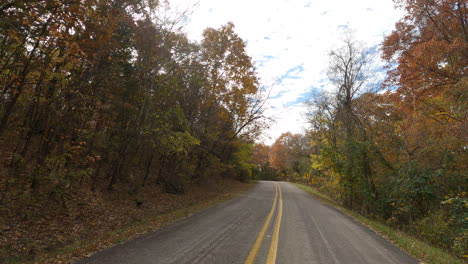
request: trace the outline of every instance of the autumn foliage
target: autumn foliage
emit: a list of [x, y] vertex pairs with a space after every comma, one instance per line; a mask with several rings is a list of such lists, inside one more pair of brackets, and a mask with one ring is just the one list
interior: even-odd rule
[[468, 242], [466, 214], [467, 196], [467, 171], [468, 157], [467, 152], [468, 96], [468, 64], [467, 1], [447, 0], [440, 1], [422, 0], [397, 0], [396, 5], [406, 10], [406, 15], [397, 23], [393, 32], [385, 38], [382, 47], [383, 57], [388, 63], [388, 76], [379, 94], [365, 89], [373, 85], [364, 78], [349, 79], [349, 76], [368, 76], [352, 70], [363, 69], [355, 66], [362, 63], [360, 47], [347, 39], [339, 52], [332, 52], [329, 78], [336, 86], [338, 92], [317, 98], [312, 102], [309, 115], [311, 127], [311, 181], [349, 208], [385, 221], [435, 245], [450, 251], [459, 256], [466, 255]]
[[[183, 193], [194, 185], [214, 184], [221, 179], [248, 180], [251, 174], [250, 155], [252, 150], [250, 146], [263, 124], [263, 101], [258, 88], [258, 82], [251, 58], [245, 53], [245, 43], [234, 31], [234, 26], [231, 22], [218, 29], [209, 28], [204, 31], [201, 43], [192, 42], [177, 29], [179, 25], [177, 20], [164, 19], [165, 5], [159, 1], [113, 0], [60, 1], [50, 0], [33, 1], [10, 0], [0, 3], [0, 156], [0, 230], [6, 230], [13, 235], [19, 224], [45, 220], [52, 210], [54, 217], [69, 217], [92, 197], [99, 197], [103, 194], [127, 192], [135, 207], [142, 205], [139, 193], [144, 189], [153, 188], [168, 193]], [[0, 240], [0, 255], [31, 257], [48, 247], [55, 248], [57, 244], [34, 246], [35, 242], [28, 243], [27, 235], [19, 238], [20, 242]]]
[[[342, 46], [330, 52], [330, 63], [327, 73], [329, 79], [336, 91], [313, 96], [307, 116], [311, 129], [302, 135], [283, 133], [269, 149], [269, 166], [276, 174], [274, 179], [296, 181], [314, 185], [348, 208], [383, 221], [460, 257], [467, 254], [468, 236], [467, 207], [468, 121], [468, 40], [467, 1], [396, 0], [396, 6], [406, 10], [406, 15], [395, 25], [395, 29], [382, 43], [382, 57], [387, 63], [387, 78], [381, 87], [374, 82], [373, 53], [349, 34], [345, 34]], [[254, 153], [259, 161], [265, 156], [263, 146], [259, 145]]]

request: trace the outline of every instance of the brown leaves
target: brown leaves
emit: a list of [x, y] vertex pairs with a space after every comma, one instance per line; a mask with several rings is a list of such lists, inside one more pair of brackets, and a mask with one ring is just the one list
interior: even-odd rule
[[395, 29], [385, 40], [383, 44], [383, 58], [390, 62], [393, 58], [397, 59], [398, 65], [396, 71], [392, 72], [392, 77], [398, 77], [398, 83], [400, 90], [423, 89], [431, 94], [438, 93], [446, 87], [454, 84], [464, 75], [468, 74], [466, 67], [468, 63], [468, 36], [466, 30], [468, 26], [466, 18], [467, 14], [466, 2], [454, 0], [438, 1], [416, 0], [397, 1], [406, 8], [408, 15], [396, 24]]
[[[183, 195], [177, 195], [162, 193], [153, 185], [147, 187], [141, 191], [139, 200], [144, 201], [140, 208], [136, 207], [132, 197], [124, 191], [109, 194], [89, 193], [83, 192], [75, 195], [70, 205], [68, 213], [62, 212], [53, 212], [44, 205], [44, 215], [27, 220], [15, 219], [15, 223], [7, 226], [0, 226], [0, 247], [8, 251], [0, 251], [0, 260], [7, 254], [19, 254], [23, 260], [28, 258], [39, 263], [70, 263], [78, 257], [82, 257], [96, 251], [110, 246], [116, 243], [158, 228], [162, 225], [169, 223], [185, 215], [173, 214], [178, 210], [188, 208], [194, 204], [202, 204], [246, 189], [247, 186], [238, 182], [226, 181], [217, 183], [216, 189], [195, 187]], [[52, 252], [61, 253], [57, 256]], [[60, 252], [59, 248], [66, 249]]]

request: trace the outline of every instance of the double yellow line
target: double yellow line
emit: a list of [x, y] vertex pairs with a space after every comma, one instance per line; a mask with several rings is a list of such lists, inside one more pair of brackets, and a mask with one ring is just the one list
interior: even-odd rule
[[[275, 183], [275, 194], [273, 204], [271, 209], [265, 221], [247, 258], [243, 264], [255, 264], [255, 259], [259, 251], [263, 241], [266, 232], [273, 216], [276, 208], [277, 202], [278, 206], [278, 212], [276, 216], [275, 224], [272, 238], [269, 249], [266, 264], [274, 264], [276, 261], [277, 252], [279, 235], [280, 228], [282, 215], [282, 194], [280, 186], [278, 183]], [[279, 202], [276, 201], [278, 200], [278, 192], [279, 194]]]

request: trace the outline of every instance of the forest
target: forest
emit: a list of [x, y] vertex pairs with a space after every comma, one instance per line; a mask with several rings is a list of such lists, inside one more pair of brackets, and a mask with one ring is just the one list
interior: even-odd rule
[[[0, 262], [31, 260], [38, 254], [56, 249], [73, 242], [76, 237], [93, 236], [99, 224], [120, 226], [132, 220], [106, 215], [105, 211], [136, 210], [150, 206], [146, 199], [157, 189], [161, 206], [170, 201], [177, 204], [184, 194], [194, 195], [194, 188], [255, 180], [291, 181], [312, 185], [347, 208], [381, 221], [461, 257], [468, 255], [468, 36], [467, 3], [463, 0], [395, 0], [395, 5], [405, 10], [405, 15], [381, 44], [382, 58], [387, 63], [384, 82], [375, 82], [374, 55], [366, 44], [346, 35], [341, 47], [330, 51], [326, 74], [336, 92], [321, 92], [310, 99], [307, 115], [309, 128], [302, 134], [284, 133], [270, 146], [260, 143], [259, 137], [272, 118], [265, 115], [265, 106], [269, 95], [260, 82], [253, 60], [246, 52], [246, 42], [236, 34], [234, 24], [229, 22], [219, 28], [205, 28], [201, 42], [191, 41], [179, 27], [184, 14], [176, 17], [163, 16], [163, 4], [156, 0], [41, 0], [37, 1], [7, 0], [0, 3], [0, 232]], [[208, 195], [197, 189], [200, 197]]]
[[283, 133], [272, 146], [256, 144], [254, 150], [254, 162], [259, 165], [254, 174], [259, 178], [302, 182], [313, 185], [347, 208], [377, 219], [466, 259], [468, 251], [468, 144], [468, 40], [467, 1], [435, 1], [401, 0], [395, 3], [406, 9], [406, 16], [397, 23], [393, 32], [387, 36], [382, 44], [382, 57], [387, 63], [387, 77], [381, 85], [374, 80], [373, 55], [365, 45], [349, 36], [345, 37], [341, 47], [330, 52], [330, 62], [327, 72], [328, 79], [336, 88], [336, 92], [328, 93], [324, 92], [313, 97], [309, 103], [308, 120], [310, 127], [305, 134]]
[[[179, 17], [161, 19], [163, 9], [157, 1], [124, 0], [36, 1], [11, 0], [0, 3], [0, 147], [1, 162], [0, 171], [0, 223], [2, 234], [0, 241], [0, 255], [31, 256], [68, 242], [67, 231], [89, 218], [85, 211], [92, 205], [98, 210], [108, 210], [101, 196], [110, 193], [123, 194], [136, 207], [144, 203], [139, 197], [141, 189], [161, 188], [164, 193], [177, 194], [184, 193], [190, 186], [214, 181], [219, 178], [248, 181], [250, 177], [249, 151], [265, 120], [262, 107], [265, 100], [259, 86], [253, 63], [245, 50], [245, 43], [234, 31], [234, 25], [230, 22], [218, 29], [206, 28], [201, 43], [191, 42], [178, 28]], [[36, 226], [43, 235], [36, 235], [31, 226]], [[90, 224], [80, 227], [83, 231], [94, 228]], [[60, 221], [71, 226], [56, 227], [49, 224], [60, 225]], [[50, 235], [52, 241], [41, 241]]]

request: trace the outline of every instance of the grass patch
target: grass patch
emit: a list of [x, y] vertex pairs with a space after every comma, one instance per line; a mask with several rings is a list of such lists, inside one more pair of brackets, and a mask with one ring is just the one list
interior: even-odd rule
[[174, 223], [182, 219], [200, 211], [214, 206], [237, 196], [254, 186], [256, 182], [252, 182], [241, 187], [226, 193], [221, 193], [213, 197], [200, 201], [195, 201], [187, 207], [175, 209], [162, 214], [143, 217], [142, 219], [137, 219], [130, 224], [123, 227], [118, 228], [107, 233], [103, 236], [85, 240], [80, 240], [55, 250], [37, 256], [32, 260], [27, 261], [16, 259], [12, 259], [7, 263], [15, 264], [22, 263], [26, 264], [33, 263], [71, 263], [99, 251], [130, 240], [149, 232], [157, 230], [163, 227]]
[[367, 218], [357, 213], [343, 207], [326, 195], [320, 192], [315, 188], [297, 183], [293, 183], [298, 187], [307, 192], [313, 195], [326, 203], [331, 205], [362, 223], [409, 254], [426, 263], [431, 264], [462, 264], [465, 262], [439, 248], [434, 247], [411, 236], [387, 225], [379, 221]]

